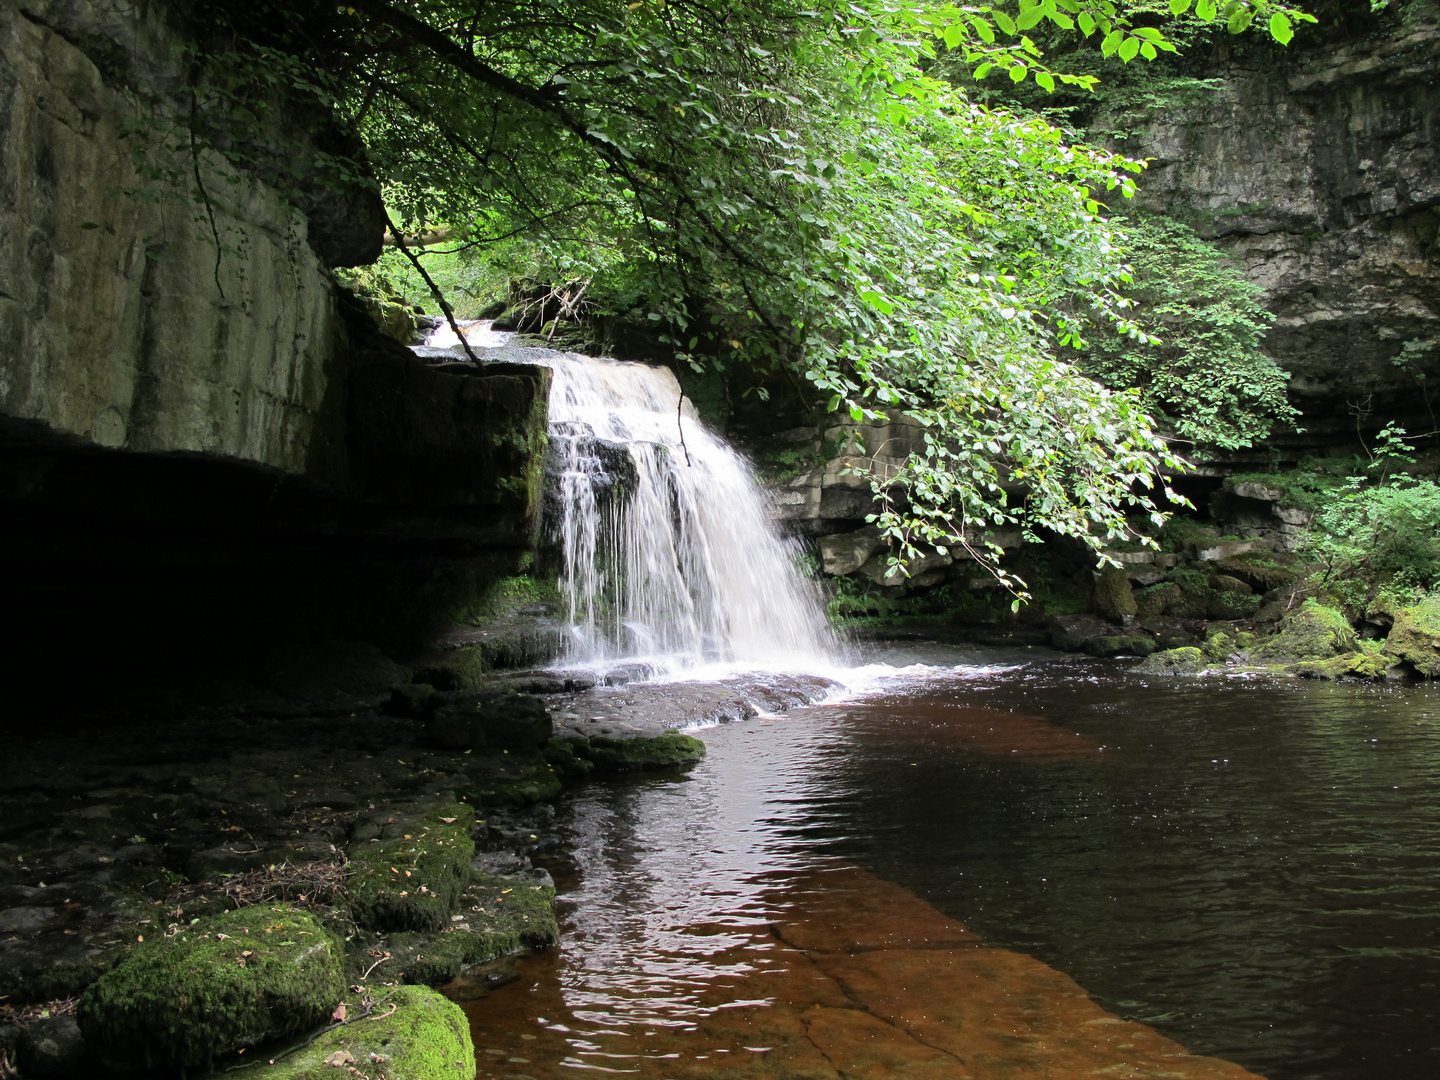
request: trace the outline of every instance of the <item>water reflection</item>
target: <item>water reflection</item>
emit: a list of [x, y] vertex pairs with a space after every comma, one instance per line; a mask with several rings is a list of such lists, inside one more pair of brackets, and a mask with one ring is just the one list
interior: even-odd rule
[[[1278, 1080], [1440, 1076], [1435, 958], [1440, 945], [1440, 831], [1433, 794], [1440, 779], [1440, 699], [1432, 692], [1231, 680], [1145, 682], [1110, 664], [1069, 661], [950, 681], [931, 675], [883, 696], [704, 732], [711, 756], [690, 777], [591, 785], [572, 798], [567, 814], [575, 859], [564, 884], [567, 937], [562, 953], [524, 961], [521, 980], [472, 1007], [483, 1074], [541, 1077], [604, 1069], [648, 1076], [1094, 1075], [1244, 1075], [1223, 1062], [1191, 1057], [1135, 1024], [1117, 1042], [1092, 1037], [1110, 1025], [1066, 975], [1115, 1014], [1153, 1026], [1191, 1051], [1229, 1059]], [[951, 1029], [1005, 1034], [1011, 1053], [939, 1037]], [[920, 1024], [929, 995], [980, 1009]], [[861, 943], [855, 925], [879, 935]]]

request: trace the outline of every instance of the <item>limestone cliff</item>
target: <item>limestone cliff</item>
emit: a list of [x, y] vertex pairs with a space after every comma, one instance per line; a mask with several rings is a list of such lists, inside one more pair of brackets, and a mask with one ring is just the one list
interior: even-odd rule
[[24, 7], [0, 6], [0, 338], [0, 413], [84, 443], [142, 451], [188, 451], [221, 455], [297, 474], [303, 470], [326, 385], [326, 363], [339, 347], [340, 328], [331, 283], [307, 238], [308, 220], [275, 189], [204, 151], [192, 157], [159, 130], [134, 131], [133, 121], [149, 107], [133, 84], [109, 82], [90, 43], [100, 39], [129, 54], [130, 72], [154, 85], [172, 77], [174, 44], [144, 8], [37, 1]]
[[1195, 73], [1215, 80], [1213, 88], [1188, 104], [1142, 113], [1103, 112], [1090, 120], [1093, 131], [1133, 130], [1116, 148], [1152, 162], [1141, 182], [1140, 203], [1184, 220], [1229, 252], [1264, 291], [1264, 303], [1277, 317], [1264, 347], [1290, 375], [1293, 400], [1304, 412], [1304, 436], [1274, 439], [1288, 457], [1310, 448], [1353, 440], [1357, 425], [1370, 431], [1394, 418], [1418, 433], [1435, 427], [1413, 369], [1394, 364], [1406, 340], [1437, 344], [1420, 362], [1434, 393], [1440, 371], [1440, 101], [1440, 26], [1392, 21], [1357, 39], [1281, 49], [1254, 44]]

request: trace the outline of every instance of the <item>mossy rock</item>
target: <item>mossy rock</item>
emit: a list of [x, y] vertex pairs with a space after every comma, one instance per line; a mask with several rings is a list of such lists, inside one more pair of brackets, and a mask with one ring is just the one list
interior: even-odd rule
[[1147, 656], [1154, 652], [1156, 647], [1155, 640], [1144, 634], [1131, 634], [1127, 635], [1109, 635], [1092, 638], [1085, 642], [1083, 650], [1087, 655], [1098, 657], [1109, 657], [1123, 655]]
[[473, 646], [451, 650], [418, 662], [412, 677], [414, 682], [427, 684], [439, 691], [455, 691], [472, 689], [480, 683], [489, 669], [484, 652], [480, 647]]
[[1095, 579], [1093, 599], [1095, 607], [1105, 618], [1123, 623], [1137, 614], [1137, 604], [1130, 581], [1124, 567], [1106, 566], [1099, 571]]
[[1325, 680], [1352, 679], [1376, 680], [1385, 679], [1389, 669], [1395, 661], [1383, 654], [1354, 652], [1324, 660], [1302, 662], [1293, 666], [1293, 673], [1302, 677]]
[[274, 1061], [226, 1072], [239, 1080], [341, 1080], [358, 1075], [393, 1078], [397, 1080], [473, 1080], [477, 1069], [467, 1016], [459, 1006], [425, 986], [399, 986], [376, 992], [370, 1018], [357, 1018], [320, 1036], [316, 1041]]
[[1162, 582], [1134, 593], [1137, 613], [1141, 618], [1150, 618], [1166, 613], [1170, 606], [1180, 602], [1184, 595], [1178, 585], [1172, 582]]
[[1245, 581], [1253, 590], [1262, 593], [1291, 585], [1299, 578], [1295, 572], [1279, 564], [1274, 555], [1268, 552], [1251, 552], [1220, 560], [1216, 564], [1216, 569], [1221, 573]]
[[597, 772], [620, 773], [692, 766], [702, 759], [706, 752], [705, 744], [692, 736], [671, 732], [662, 736], [622, 738], [592, 737], [586, 742], [575, 741], [574, 752], [592, 761]]
[[1419, 604], [1411, 607], [1390, 610], [1393, 624], [1383, 649], [1393, 660], [1407, 662], [1421, 675], [1427, 678], [1440, 677], [1440, 595], [1432, 595]]
[[575, 750], [575, 740], [555, 738], [549, 741], [543, 749], [544, 758], [558, 776], [577, 778], [589, 775], [595, 767], [595, 763], [588, 758], [578, 755]]
[[1355, 651], [1357, 644], [1353, 630], [1341, 611], [1320, 604], [1311, 598], [1284, 619], [1277, 634], [1261, 642], [1252, 655], [1254, 659], [1265, 664], [1291, 664], [1303, 661], [1323, 660]]
[[171, 937], [160, 936], [135, 948], [129, 958], [96, 981], [78, 1000], [77, 1017], [88, 1046], [99, 1060], [122, 1071], [198, 1067], [236, 1049], [310, 1030], [325, 1022], [345, 992], [342, 943], [306, 913], [286, 906], [256, 905], [202, 919]]
[[1258, 611], [1263, 602], [1263, 598], [1257, 595], [1227, 591], [1212, 591], [1206, 599], [1206, 614], [1208, 618], [1223, 621], [1232, 621], [1251, 618]]
[[559, 942], [559, 928], [553, 911], [554, 887], [522, 877], [509, 877], [475, 870], [449, 927], [435, 935], [409, 933], [390, 935], [383, 946], [392, 956], [383, 966], [386, 979], [403, 978], [406, 982], [436, 984], [447, 982], [467, 968], [517, 952], [548, 947]]
[[512, 774], [498, 773], [474, 781], [472, 785], [458, 793], [479, 806], [523, 806], [554, 798], [561, 791], [563, 784], [560, 774], [545, 761]]
[[1201, 649], [1194, 647], [1182, 647], [1154, 653], [1133, 669], [1140, 674], [1173, 676], [1184, 675], [1195, 675], [1204, 671], [1208, 665], [1208, 661]]
[[474, 843], [469, 835], [475, 823], [474, 808], [461, 802], [429, 806], [417, 815], [395, 814], [396, 821], [386, 823], [379, 838], [358, 839], [349, 845], [349, 889], [353, 915], [360, 926], [379, 932], [414, 930], [437, 932], [446, 926], [469, 879], [469, 865], [474, 856]]

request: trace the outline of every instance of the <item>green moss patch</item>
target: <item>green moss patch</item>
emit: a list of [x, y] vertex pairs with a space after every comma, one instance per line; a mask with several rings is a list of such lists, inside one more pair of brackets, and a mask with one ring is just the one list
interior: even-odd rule
[[308, 914], [286, 906], [257, 905], [202, 919], [172, 937], [159, 936], [136, 947], [129, 958], [95, 982], [80, 998], [76, 1016], [92, 1053], [112, 1067], [127, 1070], [202, 1066], [237, 1048], [309, 1030], [326, 1021], [344, 993], [342, 944]]
[[[247, 1080], [338, 1080], [359, 1075], [407, 1080], [473, 1080], [476, 1071], [474, 1051], [466, 1016], [461, 1008], [426, 986], [401, 986], [377, 992], [368, 1017], [356, 1018], [326, 1033], [312, 1043], [274, 1061], [226, 1073]], [[358, 1007], [352, 1003], [350, 1009], [352, 1017]]]
[[1314, 660], [1321, 660], [1355, 651], [1357, 645], [1355, 635], [1344, 615], [1337, 610], [1320, 604], [1313, 599], [1308, 599], [1298, 610], [1285, 617], [1277, 634], [1261, 643], [1254, 653], [1254, 659], [1264, 664], [1288, 664]]
[[1390, 610], [1394, 621], [1383, 650], [1395, 661], [1407, 662], [1420, 674], [1427, 678], [1440, 677], [1440, 595], [1432, 595], [1416, 606]]
[[525, 759], [520, 759], [510, 771], [499, 771], [475, 780], [471, 786], [458, 793], [477, 805], [486, 806], [527, 805], [552, 798], [559, 794], [562, 787], [561, 777], [554, 768], [543, 760], [537, 764], [527, 764]]
[[402, 978], [407, 982], [437, 984], [449, 981], [469, 967], [521, 951], [547, 947], [559, 941], [559, 928], [553, 912], [554, 886], [537, 884], [526, 878], [477, 873], [463, 895], [451, 925], [438, 935], [396, 934], [385, 940], [384, 949], [392, 955], [384, 966], [387, 979]]
[[1182, 647], [1154, 653], [1134, 669], [1141, 674], [1174, 676], [1183, 675], [1197, 675], [1206, 669], [1208, 661], [1201, 649], [1194, 647]]
[[461, 802], [431, 806], [418, 813], [384, 814], [392, 820], [378, 822], [371, 818], [371, 831], [379, 824], [379, 837], [364, 838], [360, 828], [350, 846], [349, 889], [354, 917], [361, 926], [380, 932], [415, 930], [437, 932], [445, 927], [469, 878], [469, 865], [474, 856], [474, 844], [469, 835], [475, 821], [474, 808]]
[[1293, 672], [1301, 677], [1327, 680], [1350, 679], [1378, 680], [1386, 678], [1388, 669], [1395, 662], [1383, 654], [1375, 653], [1353, 652], [1325, 660], [1302, 662], [1294, 666]]
[[677, 733], [654, 737], [612, 738], [592, 737], [587, 741], [575, 741], [574, 752], [593, 762], [596, 771], [619, 773], [691, 766], [701, 760], [706, 752], [704, 743], [694, 737]]

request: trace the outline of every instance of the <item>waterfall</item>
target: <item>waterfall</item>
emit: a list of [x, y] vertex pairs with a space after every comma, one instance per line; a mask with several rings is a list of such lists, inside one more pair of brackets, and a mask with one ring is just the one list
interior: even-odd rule
[[[554, 371], [549, 403], [551, 450], [547, 517], [561, 560], [560, 584], [571, 631], [569, 663], [595, 664], [624, 659], [646, 660], [662, 672], [715, 663], [767, 669], [808, 669], [827, 662], [834, 648], [816, 588], [799, 571], [797, 548], [776, 534], [767, 502], [746, 460], [699, 419], [670, 369], [546, 350], [505, 347], [483, 349], [482, 357], [545, 364]], [[477, 324], [466, 340], [500, 345], [488, 324]]]

